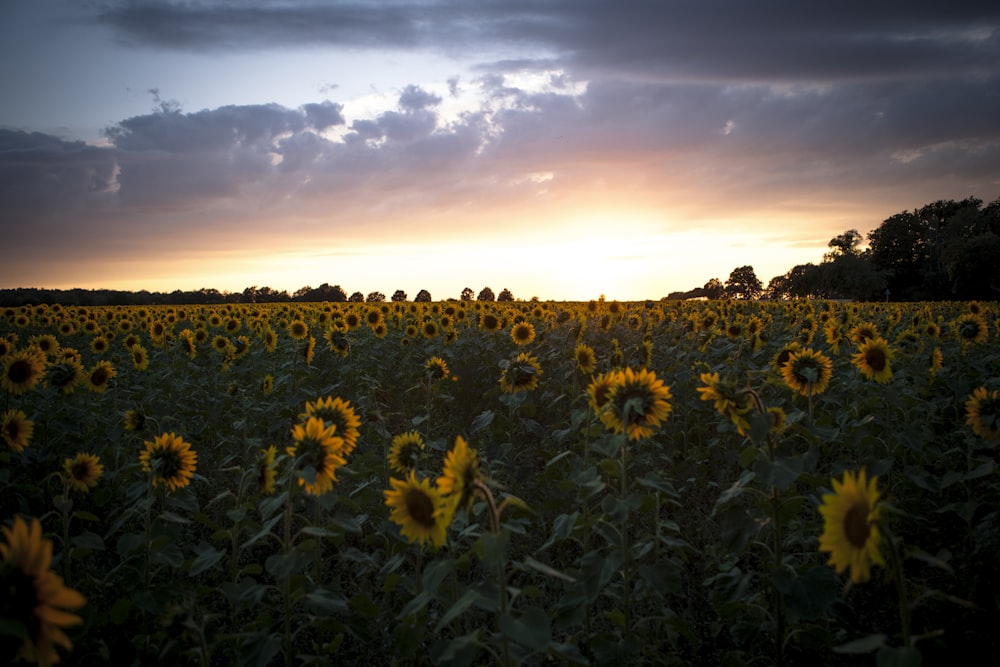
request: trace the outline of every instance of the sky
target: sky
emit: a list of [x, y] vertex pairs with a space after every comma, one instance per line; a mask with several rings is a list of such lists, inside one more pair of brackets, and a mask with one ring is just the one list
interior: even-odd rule
[[249, 285], [289, 291], [325, 283], [362, 294], [429, 291], [434, 299], [457, 298], [465, 287], [545, 300], [652, 299], [697, 287], [749, 264], [764, 284], [799, 264], [820, 262], [832, 238], [852, 228], [865, 235], [892, 215], [943, 199], [1000, 198], [1000, 2], [981, 0], [808, 3], [798, 0], [412, 0], [327, 2], [294, 0], [116, 1], [2, 0], [0, 18], [0, 288], [241, 291]]

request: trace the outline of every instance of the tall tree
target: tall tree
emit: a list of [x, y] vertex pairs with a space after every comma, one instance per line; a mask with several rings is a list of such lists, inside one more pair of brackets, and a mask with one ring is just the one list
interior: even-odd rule
[[415, 302], [428, 302], [432, 301], [431, 294], [425, 289], [421, 289], [415, 298]]
[[737, 268], [733, 270], [725, 284], [725, 294], [732, 298], [748, 300], [758, 299], [764, 290], [760, 280], [757, 277], [752, 266], [746, 265]]
[[477, 297], [478, 301], [495, 301], [495, 296], [491, 288], [487, 286], [482, 289], [479, 293]]
[[504, 288], [497, 297], [497, 301], [501, 301], [508, 302], [514, 301], [514, 297], [512, 293], [509, 289]]
[[462, 291], [460, 295], [460, 301], [472, 301], [474, 297], [474, 292], [471, 288], [465, 287]]
[[394, 292], [391, 298], [392, 302], [402, 302], [407, 300], [407, 294], [403, 290], [399, 289]]

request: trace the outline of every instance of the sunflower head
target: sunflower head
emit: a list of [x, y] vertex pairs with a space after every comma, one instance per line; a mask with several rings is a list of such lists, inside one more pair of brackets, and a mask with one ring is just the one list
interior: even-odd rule
[[45, 354], [35, 347], [28, 347], [22, 350], [4, 356], [3, 373], [0, 377], [0, 386], [7, 391], [14, 395], [24, 394], [33, 390], [44, 375], [47, 360]]
[[197, 454], [183, 438], [172, 433], [166, 433], [155, 437], [153, 441], [145, 441], [143, 450], [140, 454], [140, 463], [144, 472], [151, 473], [153, 486], [165, 485], [171, 492], [188, 486], [196, 468]]
[[511, 394], [523, 391], [531, 391], [537, 388], [542, 369], [536, 357], [527, 353], [519, 353], [515, 359], [501, 362], [503, 370], [499, 381], [503, 392]]
[[404, 475], [411, 471], [416, 469], [420, 462], [425, 448], [425, 444], [423, 439], [417, 431], [410, 431], [393, 437], [388, 458], [390, 469]]
[[989, 440], [997, 437], [1000, 432], [1000, 390], [989, 390], [984, 385], [973, 391], [965, 403], [966, 411], [966, 422], [977, 436]]
[[574, 357], [577, 369], [585, 375], [591, 375], [596, 369], [596, 356], [592, 347], [582, 343], [577, 345], [574, 351]]
[[617, 433], [625, 433], [630, 441], [650, 437], [672, 411], [670, 388], [661, 380], [656, 377], [655, 372], [645, 369], [634, 371], [630, 367], [624, 370], [615, 372], [612, 389], [608, 398], [608, 408], [601, 413], [601, 418], [607, 427]]
[[836, 568], [837, 574], [849, 569], [852, 583], [860, 583], [870, 580], [871, 564], [885, 565], [881, 552], [881, 533], [879, 527], [881, 512], [879, 505], [880, 494], [877, 489], [877, 477], [867, 478], [863, 468], [857, 475], [849, 470], [845, 472], [842, 480], [832, 479], [833, 493], [824, 495], [819, 510], [824, 519], [824, 530], [819, 540], [819, 550], [830, 554], [828, 563]]
[[893, 377], [890, 363], [893, 353], [886, 340], [880, 337], [876, 336], [863, 341], [858, 350], [852, 357], [853, 363], [861, 372], [866, 377], [880, 383], [885, 384]]
[[474, 497], [474, 491], [477, 481], [482, 478], [478, 455], [476, 451], [470, 448], [462, 436], [458, 436], [453, 446], [446, 456], [443, 467], [442, 475], [436, 479], [437, 488], [443, 495], [451, 498], [456, 507], [469, 507]]
[[735, 424], [740, 434], [745, 435], [750, 427], [745, 415], [753, 409], [754, 405], [752, 396], [735, 382], [728, 379], [720, 379], [719, 373], [701, 373], [700, 379], [704, 386], [697, 388], [697, 392], [701, 395], [701, 400], [712, 401], [716, 410]]
[[63, 469], [67, 476], [66, 481], [70, 488], [85, 493], [96, 486], [104, 471], [104, 467], [97, 455], [80, 453], [71, 458], [65, 458], [63, 465]]
[[30, 442], [33, 433], [34, 423], [26, 417], [25, 413], [20, 410], [12, 409], [4, 412], [0, 425], [0, 436], [10, 449], [18, 453], [23, 452]]
[[536, 335], [534, 327], [530, 322], [523, 321], [516, 324], [511, 328], [511, 338], [516, 345], [520, 346], [529, 344], [534, 340]]
[[275, 491], [275, 486], [277, 471], [275, 462], [277, 454], [277, 449], [273, 444], [261, 451], [258, 463], [258, 482], [261, 492], [266, 495], [272, 495]]
[[311, 417], [317, 417], [321, 419], [328, 425], [334, 426], [337, 436], [344, 440], [344, 455], [349, 454], [356, 447], [361, 420], [349, 402], [339, 397], [334, 398], [327, 396], [305, 404], [305, 412], [299, 415], [300, 420], [304, 421]]
[[294, 444], [286, 450], [293, 461], [293, 469], [299, 479], [299, 483], [311, 495], [321, 495], [331, 490], [336, 479], [336, 470], [346, 463], [344, 457], [344, 439], [336, 435], [336, 426], [325, 422], [320, 417], [309, 417], [305, 423], [295, 425], [291, 433]]
[[453, 507], [436, 487], [432, 486], [429, 479], [416, 479], [415, 472], [411, 471], [405, 479], [390, 479], [390, 489], [384, 491], [385, 503], [391, 510], [389, 519], [400, 526], [401, 533], [410, 543], [417, 542], [422, 546], [429, 542], [435, 547], [441, 547], [445, 542], [447, 535], [447, 528], [454, 514]]
[[832, 361], [821, 352], [808, 348], [804, 348], [791, 354], [788, 360], [781, 368], [781, 374], [786, 384], [794, 391], [805, 396], [811, 396], [821, 394], [828, 388], [832, 373]]
[[44, 665], [53, 665], [61, 660], [57, 647], [71, 650], [73, 645], [62, 629], [81, 624], [82, 618], [68, 611], [82, 607], [87, 602], [80, 593], [64, 585], [62, 578], [50, 570], [53, 546], [50, 540], [43, 538], [40, 522], [35, 517], [28, 523], [16, 515], [11, 526], [0, 527], [5, 541], [0, 544], [0, 590], [4, 590], [4, 598], [0, 605], [3, 613], [6, 635], [15, 629], [23, 638], [16, 649], [18, 658]]
[[966, 345], [971, 344], [980, 344], [986, 342], [988, 335], [988, 324], [983, 316], [970, 312], [961, 316], [955, 321], [954, 326], [957, 335], [961, 342]]
[[436, 382], [447, 378], [450, 372], [446, 362], [442, 358], [434, 356], [427, 360], [425, 364], [426, 375], [431, 382]]

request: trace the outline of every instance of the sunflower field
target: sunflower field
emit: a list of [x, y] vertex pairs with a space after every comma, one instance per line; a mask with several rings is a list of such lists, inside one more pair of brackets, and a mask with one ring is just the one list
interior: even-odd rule
[[842, 664], [919, 665], [1000, 653], [1000, 472], [1000, 308], [993, 302], [878, 303], [706, 301], [623, 303], [453, 302], [304, 303], [129, 307], [28, 306], [4, 309], [0, 318], [0, 579], [0, 662], [15, 663], [223, 665]]

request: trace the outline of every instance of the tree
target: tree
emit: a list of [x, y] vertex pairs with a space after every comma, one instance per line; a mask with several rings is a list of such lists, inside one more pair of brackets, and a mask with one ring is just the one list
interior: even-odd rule
[[482, 289], [479, 293], [477, 297], [477, 301], [494, 301], [495, 297], [492, 289], [487, 286]]
[[703, 287], [703, 295], [710, 300], [717, 300], [723, 298], [725, 292], [725, 288], [721, 281], [717, 278], [711, 278]]
[[404, 291], [400, 290], [396, 290], [391, 298], [392, 302], [401, 302], [406, 301], [407, 295]]
[[497, 301], [508, 302], [514, 301], [513, 295], [509, 289], [504, 288], [497, 297]]
[[364, 302], [364, 295], [360, 292], [356, 291], [350, 295], [348, 300], [351, 302]]
[[348, 298], [346, 292], [338, 285], [336, 285], [331, 288], [331, 296], [329, 301], [334, 302], [346, 302]]
[[465, 287], [462, 291], [460, 297], [460, 301], [472, 301], [474, 296], [474, 292], [470, 287]]
[[367, 302], [385, 302], [386, 298], [385, 294], [377, 291], [373, 291], [368, 294], [365, 300]]
[[415, 302], [428, 302], [432, 301], [431, 295], [426, 289], [421, 289], [415, 298]]
[[827, 245], [832, 250], [824, 256], [824, 261], [832, 260], [842, 256], [856, 256], [860, 254], [858, 247], [863, 239], [860, 233], [855, 229], [851, 229], [832, 239]]
[[746, 265], [733, 270], [725, 284], [725, 291], [726, 295], [732, 298], [748, 300], [757, 299], [760, 297], [763, 291], [763, 287], [760, 281], [756, 276], [752, 266]]

